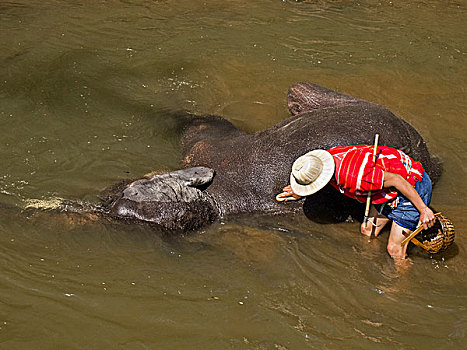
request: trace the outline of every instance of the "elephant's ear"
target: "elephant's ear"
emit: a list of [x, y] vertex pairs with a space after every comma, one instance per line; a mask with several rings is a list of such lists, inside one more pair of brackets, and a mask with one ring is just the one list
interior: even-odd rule
[[363, 102], [362, 100], [328, 89], [312, 83], [303, 82], [293, 84], [288, 91], [287, 100], [289, 110], [292, 115], [296, 115], [300, 113], [323, 108], [330, 107], [340, 106], [354, 103]]
[[206, 188], [212, 181], [216, 172], [213, 169], [205, 167], [192, 167], [194, 168], [189, 168], [176, 171], [171, 174], [175, 175], [188, 186], [192, 187], [201, 188]]

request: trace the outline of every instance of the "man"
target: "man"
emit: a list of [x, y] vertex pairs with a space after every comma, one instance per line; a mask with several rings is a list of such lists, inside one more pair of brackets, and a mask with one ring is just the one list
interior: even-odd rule
[[376, 165], [373, 161], [373, 145], [356, 145], [335, 147], [328, 150], [314, 150], [298, 158], [293, 164], [290, 179], [290, 185], [284, 188], [282, 192], [275, 197], [279, 201], [285, 201], [296, 200], [315, 193], [329, 183], [343, 194], [362, 202], [366, 201], [368, 191], [372, 191], [372, 204], [369, 223], [361, 228], [362, 234], [371, 235], [374, 224], [376, 237], [380, 232], [386, 223], [393, 220], [387, 247], [388, 253], [395, 259], [406, 259], [407, 243], [402, 248], [401, 243], [405, 237], [404, 230], [410, 232], [420, 225], [426, 229], [434, 225], [435, 219], [433, 212], [428, 206], [431, 200], [432, 185], [430, 179], [419, 162], [415, 161], [403, 152], [394, 148], [381, 146], [377, 148], [376, 159]]

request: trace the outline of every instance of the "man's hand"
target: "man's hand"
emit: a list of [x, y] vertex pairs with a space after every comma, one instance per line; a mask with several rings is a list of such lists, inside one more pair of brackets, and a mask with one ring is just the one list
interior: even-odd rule
[[284, 201], [288, 201], [297, 200], [301, 198], [302, 197], [294, 193], [290, 185], [287, 186], [283, 188], [283, 192], [279, 194], [276, 196], [276, 200], [280, 202]]
[[435, 222], [436, 219], [433, 212], [432, 211], [429, 207], [424, 207], [420, 212], [420, 219], [418, 225], [418, 226], [422, 225], [425, 230], [433, 226]]

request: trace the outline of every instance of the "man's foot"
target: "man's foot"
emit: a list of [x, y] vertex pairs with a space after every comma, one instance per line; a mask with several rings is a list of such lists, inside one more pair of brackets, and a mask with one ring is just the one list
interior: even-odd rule
[[361, 226], [361, 233], [366, 236], [371, 236], [373, 228], [373, 225], [369, 222], [365, 223], [367, 224], [362, 223]]
[[378, 212], [378, 210], [372, 205], [366, 225], [362, 223], [361, 228], [361, 233], [366, 236], [371, 236], [372, 234], [376, 237], [378, 236], [384, 227], [390, 220], [386, 217]]

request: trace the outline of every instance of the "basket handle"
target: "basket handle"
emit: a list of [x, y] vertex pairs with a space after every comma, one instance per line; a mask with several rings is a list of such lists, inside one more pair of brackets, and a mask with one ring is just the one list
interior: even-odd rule
[[[408, 236], [401, 242], [401, 246], [403, 246], [409, 241], [413, 239], [417, 234], [423, 230], [423, 225], [421, 225], [418, 227]], [[438, 216], [441, 214], [441, 213], [442, 212], [439, 212], [433, 215]]]

